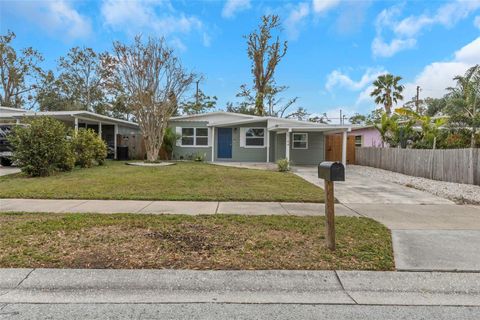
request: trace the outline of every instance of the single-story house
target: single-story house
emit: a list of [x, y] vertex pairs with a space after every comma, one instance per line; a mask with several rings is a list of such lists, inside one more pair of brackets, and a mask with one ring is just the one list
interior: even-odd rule
[[351, 131], [348, 135], [354, 137], [355, 141], [355, 147], [382, 147], [383, 145], [381, 136], [379, 131], [375, 127], [374, 125], [366, 125], [362, 126], [356, 125], [352, 125]]
[[289, 159], [293, 164], [302, 165], [315, 165], [322, 161], [326, 160], [325, 145], [325, 136], [341, 133], [343, 137], [342, 150], [342, 161], [346, 164], [346, 155], [347, 135], [350, 130], [350, 125], [336, 125], [324, 124], [265, 116], [266, 117], [224, 112], [213, 112], [204, 114], [179, 116], [171, 118], [169, 125], [179, 136], [172, 155], [174, 159], [191, 159], [200, 157], [207, 161], [215, 162], [222, 161], [245, 162], [274, 162], [280, 159]]
[[138, 124], [133, 122], [114, 118], [87, 111], [50, 111], [38, 112], [21, 109], [4, 107], [0, 107], [0, 124], [17, 124], [29, 118], [41, 116], [47, 116], [52, 117], [77, 130], [80, 128], [88, 128], [92, 129], [99, 134], [106, 143], [110, 151], [110, 157], [117, 159], [117, 143], [122, 140], [122, 136], [131, 137], [136, 135], [140, 137], [140, 130]]

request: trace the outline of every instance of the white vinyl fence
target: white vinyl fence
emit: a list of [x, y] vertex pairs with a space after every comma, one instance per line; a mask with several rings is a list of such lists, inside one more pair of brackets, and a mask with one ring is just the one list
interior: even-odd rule
[[374, 167], [401, 173], [408, 175], [443, 181], [480, 185], [480, 149], [440, 149], [434, 150], [416, 149], [380, 148], [366, 147], [356, 148], [355, 155], [356, 164], [361, 165]]

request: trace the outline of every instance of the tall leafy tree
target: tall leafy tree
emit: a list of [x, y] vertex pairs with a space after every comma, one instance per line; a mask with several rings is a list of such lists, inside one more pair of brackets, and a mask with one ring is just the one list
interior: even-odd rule
[[60, 73], [58, 79], [63, 93], [68, 99], [76, 101], [81, 109], [97, 112], [103, 110], [110, 85], [114, 68], [114, 64], [111, 56], [106, 53], [98, 53], [90, 48], [85, 48], [75, 47], [70, 49], [66, 56], [59, 59], [58, 69]]
[[80, 108], [76, 105], [76, 101], [71, 98], [65, 96], [62, 91], [62, 87], [60, 81], [55, 76], [52, 71], [47, 71], [42, 77], [41, 81], [36, 89], [37, 93], [38, 106], [41, 111], [52, 111], [75, 110]]
[[264, 101], [274, 77], [275, 70], [280, 61], [285, 55], [287, 51], [287, 41], [281, 41], [278, 35], [275, 37], [273, 33], [280, 30], [281, 26], [279, 15], [264, 15], [258, 29], [245, 36], [247, 40], [247, 53], [252, 63], [253, 87], [255, 94], [255, 113], [262, 116], [266, 114]]
[[145, 143], [147, 158], [150, 162], [158, 160], [160, 150], [162, 145], [169, 120], [176, 111], [184, 93], [196, 79], [196, 75], [186, 70], [171, 48], [167, 46], [164, 39], [150, 38], [144, 42], [140, 36], [136, 36], [133, 44], [127, 45], [120, 42], [114, 42], [115, 62], [115, 82], [120, 83], [126, 94], [127, 99], [126, 104], [133, 114], [140, 127]]
[[384, 106], [387, 117], [391, 115], [393, 104], [397, 104], [398, 101], [403, 99], [402, 93], [405, 87], [399, 83], [403, 79], [399, 76], [395, 76], [391, 74], [385, 74], [379, 76], [373, 83], [374, 89], [369, 96], [375, 97], [375, 104], [381, 104]]
[[356, 113], [348, 119], [351, 124], [357, 125], [361, 125], [365, 124], [365, 122], [367, 118], [366, 116], [358, 113]]
[[202, 90], [198, 90], [194, 97], [188, 101], [181, 103], [180, 107], [181, 111], [185, 114], [199, 114], [208, 112], [216, 107], [217, 100], [216, 96], [206, 96]]
[[471, 131], [471, 147], [474, 148], [476, 144], [476, 137], [477, 131], [480, 126], [480, 65], [477, 64], [466, 71], [465, 75], [461, 76], [457, 76], [453, 79], [456, 81], [456, 86], [448, 88], [449, 93], [447, 95], [447, 111], [450, 117], [449, 122], [456, 125], [458, 127], [469, 127]]
[[[273, 80], [269, 85], [264, 96], [264, 101], [269, 111], [264, 115], [283, 118], [292, 117], [292, 113], [286, 112], [297, 103], [298, 97], [294, 97], [287, 100], [280, 96], [281, 93], [288, 89], [288, 86], [277, 86]], [[240, 92], [235, 95], [243, 100], [235, 106], [230, 103], [227, 107], [227, 111], [255, 115], [257, 110], [255, 106], [256, 97], [252, 91], [247, 85], [243, 84], [240, 88]], [[298, 107], [296, 111], [300, 110], [304, 108]]]
[[0, 105], [4, 106], [17, 108], [26, 107], [32, 107], [36, 102], [35, 90], [37, 86], [37, 83], [43, 72], [39, 65], [43, 58], [39, 52], [30, 47], [18, 51], [13, 48], [11, 44], [15, 37], [15, 33], [8, 31], [6, 35], [0, 35]]

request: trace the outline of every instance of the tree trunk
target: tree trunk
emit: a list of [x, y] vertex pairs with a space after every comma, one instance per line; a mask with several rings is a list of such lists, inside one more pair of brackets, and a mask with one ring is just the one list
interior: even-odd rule
[[155, 147], [154, 143], [149, 143], [149, 141], [145, 141], [145, 144], [147, 156], [147, 160], [153, 162], [158, 160], [159, 152], [159, 148]]
[[265, 113], [264, 108], [264, 96], [262, 92], [257, 91], [255, 105], [255, 111], [256, 115], [260, 116], [264, 116]]

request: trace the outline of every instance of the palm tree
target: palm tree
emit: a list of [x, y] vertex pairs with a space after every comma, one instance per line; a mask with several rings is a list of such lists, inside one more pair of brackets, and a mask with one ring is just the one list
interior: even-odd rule
[[453, 79], [457, 82], [455, 87], [446, 88], [449, 92], [447, 95], [448, 100], [447, 105], [447, 109], [450, 116], [450, 122], [456, 123], [461, 126], [469, 126], [471, 129], [471, 147], [474, 148], [477, 128], [480, 126], [480, 75], [480, 65], [477, 64], [467, 70], [464, 76], [457, 76]]
[[373, 83], [375, 89], [371, 92], [370, 96], [375, 97], [375, 103], [384, 105], [387, 115], [390, 116], [393, 104], [394, 103], [396, 104], [398, 100], [403, 100], [402, 92], [405, 86], [398, 84], [403, 79], [399, 76], [395, 76], [391, 74], [385, 74], [379, 76]]

